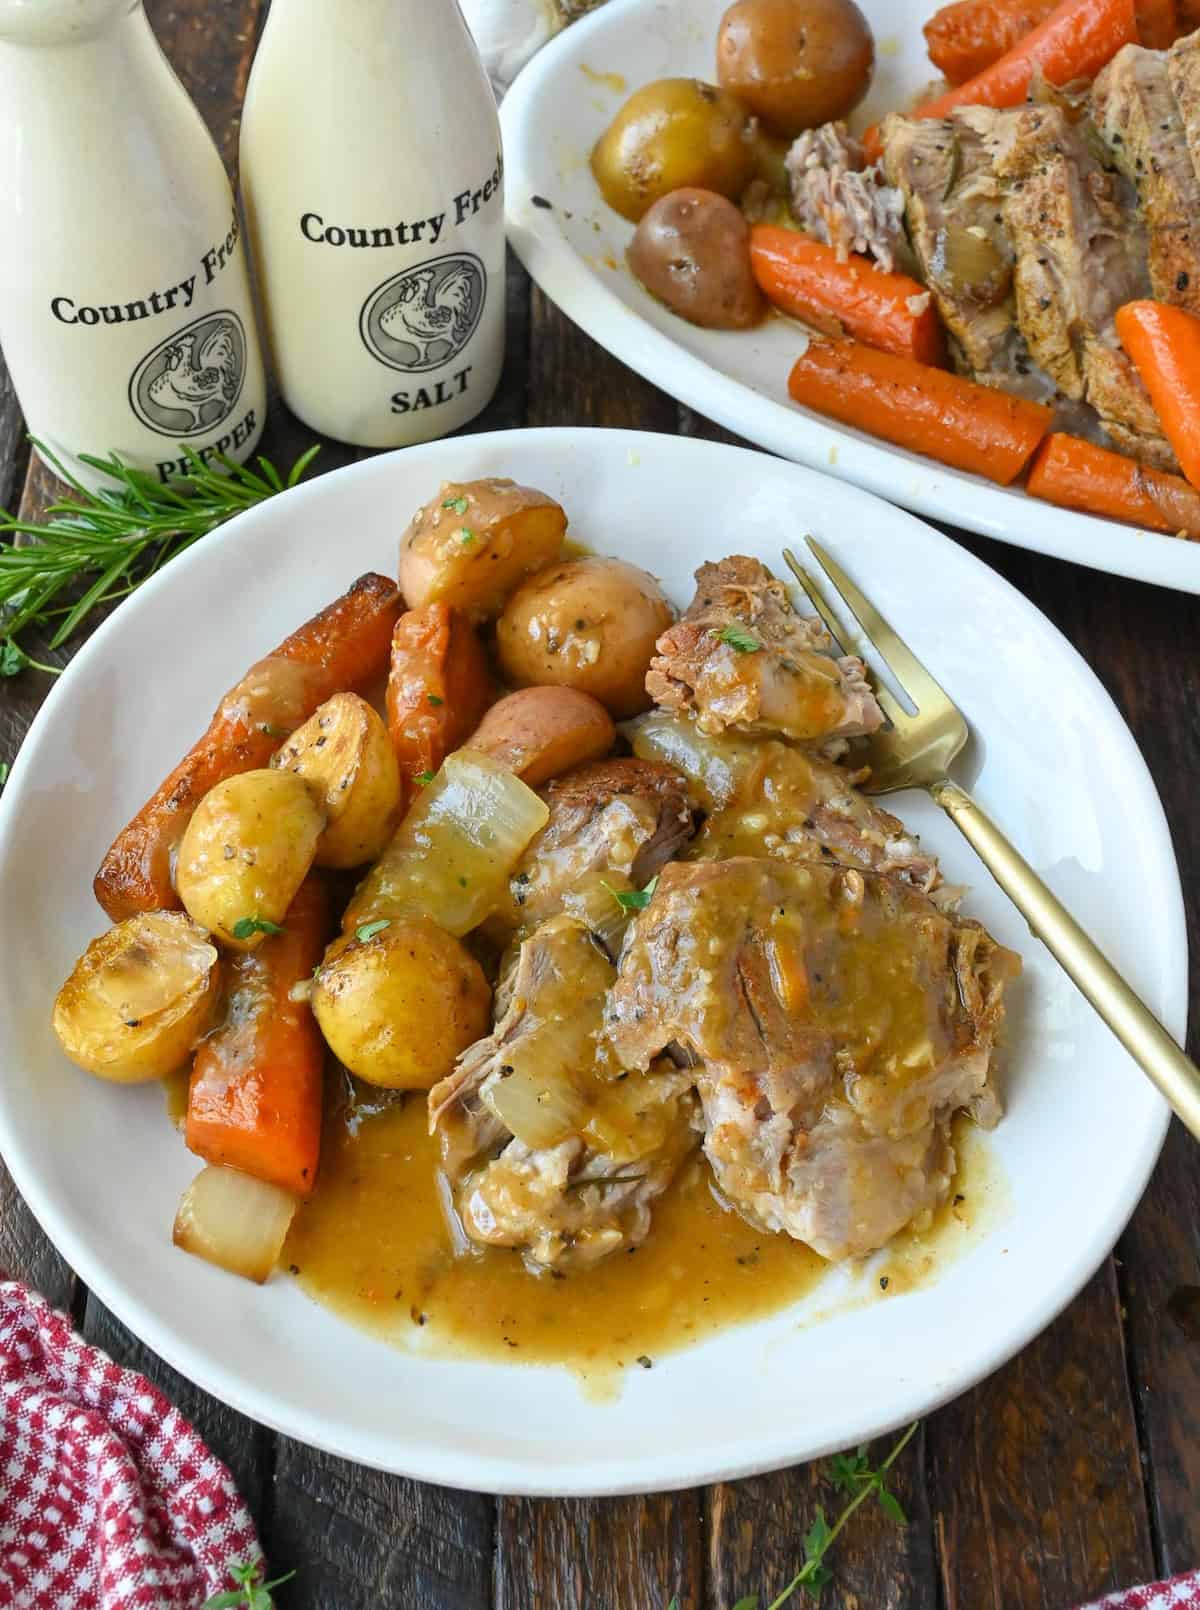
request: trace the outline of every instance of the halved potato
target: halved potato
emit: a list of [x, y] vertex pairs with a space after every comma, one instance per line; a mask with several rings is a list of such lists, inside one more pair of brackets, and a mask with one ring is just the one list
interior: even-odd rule
[[551, 563], [560, 553], [568, 518], [560, 505], [544, 493], [501, 478], [489, 478], [466, 483], [443, 483], [435, 497], [418, 510], [401, 540], [399, 580], [409, 610], [434, 602], [443, 602], [477, 620], [495, 616], [523, 577]]
[[343, 691], [325, 702], [289, 739], [272, 758], [271, 767], [300, 775], [324, 808], [327, 823], [317, 843], [316, 864], [338, 868], [352, 868], [377, 858], [392, 834], [400, 801], [400, 776], [397, 760], [386, 726], [376, 711], [361, 696]]
[[511, 693], [491, 707], [468, 741], [468, 748], [497, 760], [533, 789], [572, 767], [607, 756], [616, 740], [615, 727], [605, 707], [589, 695], [566, 687], [537, 686]]
[[133, 1083], [164, 1077], [182, 1066], [211, 1021], [219, 986], [218, 952], [209, 935], [183, 912], [149, 912], [130, 917], [91, 942], [56, 998], [52, 1019], [53, 1029], [66, 1055], [81, 1068], [111, 1081]]
[[427, 1089], [449, 1073], [458, 1054], [490, 1028], [491, 990], [478, 963], [460, 942], [426, 917], [379, 919], [333, 942], [314, 980], [310, 1003], [327, 1044], [346, 1068], [368, 1082], [388, 1088]]
[[282, 921], [312, 863], [325, 825], [325, 814], [305, 781], [294, 772], [260, 769], [229, 777], [206, 794], [190, 820], [179, 849], [175, 887], [189, 914], [228, 946], [242, 950], [255, 949]]

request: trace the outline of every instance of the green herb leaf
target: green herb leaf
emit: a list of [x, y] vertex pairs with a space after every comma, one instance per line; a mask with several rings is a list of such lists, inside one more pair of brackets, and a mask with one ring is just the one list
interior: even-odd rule
[[605, 881], [601, 880], [605, 889], [609, 892], [620, 907], [627, 911], [639, 911], [645, 909], [652, 899], [659, 880], [656, 875], [642, 890], [617, 890]]
[[902, 1526], [907, 1524], [907, 1517], [903, 1508], [890, 1490], [880, 1482], [876, 1489], [879, 1504], [889, 1519]]
[[229, 1575], [237, 1585], [235, 1589], [218, 1592], [203, 1603], [200, 1610], [273, 1610], [272, 1590], [293, 1579], [296, 1574], [294, 1570], [269, 1581], [263, 1581], [263, 1562], [261, 1558], [253, 1562], [234, 1564], [229, 1569]]
[[860, 1447], [856, 1454], [837, 1453], [829, 1460], [828, 1477], [832, 1485], [840, 1491], [849, 1492], [856, 1491], [862, 1478], [869, 1473], [869, 1462], [865, 1448]]
[[453, 512], [460, 516], [466, 513], [469, 505], [467, 497], [463, 496], [445, 499], [442, 504], [442, 508]]
[[10, 771], [10, 763], [6, 762], [0, 762], [0, 789], [2, 789], [9, 779]]
[[285, 727], [271, 723], [265, 723], [261, 725], [260, 730], [264, 735], [274, 738], [285, 738], [290, 735], [289, 730]]
[[476, 532], [469, 528], [463, 527], [457, 532], [458, 539], [461, 544], [466, 545], [473, 543], [476, 538]]
[[391, 923], [390, 919], [381, 919], [358, 926], [356, 930], [356, 937], [358, 941], [365, 943], [378, 934], [390, 927]]
[[428, 704], [434, 707], [440, 707], [444, 705], [444, 699], [431, 693], [426, 695]]
[[759, 1610], [760, 1601], [757, 1595], [748, 1595], [738, 1600], [731, 1609], [733, 1610]]
[[[48, 506], [43, 525], [0, 513], [0, 608], [6, 609], [0, 661], [10, 643], [21, 653], [17, 639], [28, 629], [45, 629], [51, 649], [61, 647], [94, 612], [120, 600], [187, 547], [235, 514], [279, 493], [285, 480], [266, 460], [259, 460], [262, 474], [218, 454], [207, 464], [187, 445], [180, 448], [188, 470], [176, 483], [163, 485], [153, 476], [126, 465], [118, 456], [79, 455], [85, 463], [115, 483], [90, 492], [42, 442], [33, 443], [69, 488], [68, 493]], [[295, 485], [314, 458], [315, 447], [297, 460], [285, 482]], [[36, 541], [18, 547], [10, 539], [21, 534]], [[28, 663], [56, 675], [56, 667]], [[18, 662], [6, 675], [25, 667]]]
[[245, 941], [258, 933], [269, 935], [277, 935], [284, 932], [284, 928], [280, 925], [256, 915], [238, 919], [231, 931], [234, 938]]
[[761, 650], [763, 646], [759, 639], [743, 626], [732, 623], [719, 631], [712, 633], [718, 640], [729, 644], [739, 653], [751, 653]]
[[830, 1541], [831, 1533], [822, 1507], [818, 1505], [814, 1521], [804, 1539], [806, 1562], [819, 1561]]
[[803, 1586], [807, 1594], [815, 1601], [819, 1600], [822, 1588], [832, 1579], [832, 1572], [829, 1568], [818, 1562], [813, 1562], [811, 1566], [799, 1585]]
[[427, 770], [417, 774], [413, 779], [419, 786], [426, 786], [434, 781], [435, 773]]

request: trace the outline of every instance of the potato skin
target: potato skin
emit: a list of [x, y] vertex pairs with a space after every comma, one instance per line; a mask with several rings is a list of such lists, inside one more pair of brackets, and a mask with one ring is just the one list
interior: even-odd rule
[[545, 494], [503, 478], [487, 478], [468, 483], [443, 483], [435, 497], [419, 509], [401, 539], [399, 580], [409, 611], [440, 601], [462, 612], [473, 622], [494, 617], [523, 577], [543, 567], [560, 553], [568, 519], [561, 506]]
[[867, 93], [874, 66], [874, 43], [869, 24], [853, 0], [736, 0], [723, 15], [718, 34], [717, 65], [719, 82], [760, 118], [767, 131], [791, 139], [804, 130], [848, 115]]
[[376, 711], [359, 695], [341, 692], [323, 704], [275, 754], [271, 767], [297, 774], [313, 792], [325, 811], [326, 825], [317, 844], [315, 864], [335, 868], [354, 868], [376, 858], [389, 840], [399, 810], [401, 789], [399, 767], [387, 728]]
[[593, 149], [591, 169], [607, 204], [635, 223], [657, 199], [684, 186], [699, 186], [732, 198], [738, 197], [754, 174], [756, 161], [756, 124], [740, 100], [723, 90], [695, 78], [669, 78], [653, 82], [633, 92]]
[[468, 747], [500, 761], [531, 787], [537, 787], [562, 772], [607, 755], [615, 742], [615, 728], [607, 710], [595, 698], [572, 687], [534, 686], [510, 694], [492, 706], [468, 741]]
[[564, 561], [543, 570], [514, 593], [497, 624], [497, 648], [504, 676], [519, 688], [534, 685], [567, 686], [589, 694], [603, 704], [614, 719], [624, 719], [649, 707], [644, 681], [657, 638], [673, 620], [673, 612], [655, 578], [635, 566], [614, 558], [587, 557]]
[[717, 193], [687, 186], [659, 199], [641, 218], [627, 252], [629, 268], [645, 288], [673, 312], [699, 327], [717, 329], [747, 329], [765, 317], [766, 303], [751, 270], [749, 225], [738, 207]]
[[222, 782], [206, 794], [190, 820], [181, 843], [176, 870], [176, 889], [189, 915], [231, 949], [254, 950], [265, 937], [260, 931], [240, 938], [233, 931], [241, 919], [257, 917], [282, 925], [289, 906], [313, 863], [319, 839], [325, 827], [325, 816], [308, 784], [293, 771], [264, 769], [241, 773]]
[[332, 1053], [352, 1072], [370, 1083], [392, 1089], [427, 1089], [449, 1073], [458, 1054], [490, 1029], [491, 990], [479, 965], [462, 944], [426, 917], [393, 919], [377, 933], [361, 940], [351, 932], [331, 944], [314, 982], [311, 1006]]
[[219, 956], [207, 933], [182, 912], [161, 911], [134, 915], [92, 941], [57, 995], [52, 1018], [53, 1029], [67, 1057], [87, 1071], [114, 1082], [133, 1083], [164, 1077], [183, 1065], [196, 1043], [209, 1028], [220, 987]]

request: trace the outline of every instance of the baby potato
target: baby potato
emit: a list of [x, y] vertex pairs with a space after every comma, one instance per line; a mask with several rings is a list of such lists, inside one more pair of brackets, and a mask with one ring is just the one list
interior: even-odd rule
[[647, 84], [632, 94], [593, 149], [591, 160], [592, 173], [608, 205], [635, 223], [659, 197], [684, 186], [699, 186], [736, 200], [755, 172], [757, 138], [755, 120], [733, 94], [695, 78], [667, 78]]
[[305, 780], [291, 770], [253, 770], [228, 778], [205, 794], [184, 832], [176, 869], [176, 889], [188, 913], [229, 947], [241, 950], [255, 949], [273, 926], [282, 924], [289, 906], [312, 865], [325, 824], [325, 814]]
[[749, 224], [737, 206], [715, 192], [686, 187], [661, 198], [647, 211], [638, 224], [627, 253], [630, 269], [643, 286], [677, 315], [703, 328], [742, 329], [754, 326], [765, 316], [766, 302], [751, 269]]
[[467, 747], [497, 760], [533, 789], [565, 770], [607, 756], [615, 741], [615, 728], [607, 711], [594, 697], [570, 687], [535, 686], [509, 694], [492, 706], [468, 741]]
[[671, 622], [674, 614], [655, 578], [637, 567], [615, 558], [584, 557], [551, 565], [526, 582], [513, 594], [497, 624], [497, 648], [504, 676], [516, 686], [545, 685], [570, 687], [596, 698], [615, 719], [624, 719], [649, 707], [644, 682], [657, 639]]
[[848, 116], [870, 87], [874, 64], [874, 44], [870, 27], [854, 0], [737, 0], [723, 15], [718, 35], [717, 62], [719, 83], [753, 112], [772, 133], [792, 140], [805, 129]]
[[464, 483], [443, 483], [435, 497], [418, 511], [401, 539], [399, 581], [409, 611], [442, 601], [477, 621], [495, 616], [519, 580], [552, 561], [560, 553], [568, 518], [560, 505], [541, 492], [499, 477]]
[[91, 942], [57, 995], [52, 1018], [53, 1029], [67, 1057], [87, 1071], [114, 1082], [133, 1083], [164, 1077], [179, 1068], [210, 1024], [219, 988], [218, 952], [206, 932], [182, 912], [157, 911], [131, 916]]
[[271, 767], [299, 775], [325, 809], [326, 825], [318, 841], [315, 860], [318, 865], [336, 868], [353, 868], [378, 857], [391, 836], [399, 806], [401, 785], [398, 763], [387, 728], [378, 713], [359, 695], [343, 692], [328, 699], [273, 756]]
[[450, 1072], [459, 1053], [490, 1030], [491, 991], [480, 965], [459, 941], [422, 915], [368, 924], [332, 942], [316, 976], [310, 1001], [319, 1026], [334, 1055], [353, 1073], [374, 1085], [396, 1089], [428, 1089]]

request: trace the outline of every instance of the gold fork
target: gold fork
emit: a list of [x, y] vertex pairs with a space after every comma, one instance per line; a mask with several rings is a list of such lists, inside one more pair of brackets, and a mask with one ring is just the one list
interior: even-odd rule
[[[1074, 983], [1160, 1091], [1194, 1136], [1200, 1139], [1200, 1071], [996, 825], [966, 791], [949, 777], [950, 766], [969, 738], [966, 722], [950, 698], [826, 550], [810, 537], [808, 548], [917, 711], [910, 716], [886, 688], [876, 687], [876, 696], [889, 724], [870, 737], [868, 794], [885, 794], [908, 788], [924, 788], [966, 837], [992, 875]], [[837, 643], [840, 628], [818, 587], [790, 550], [783, 557]]]

